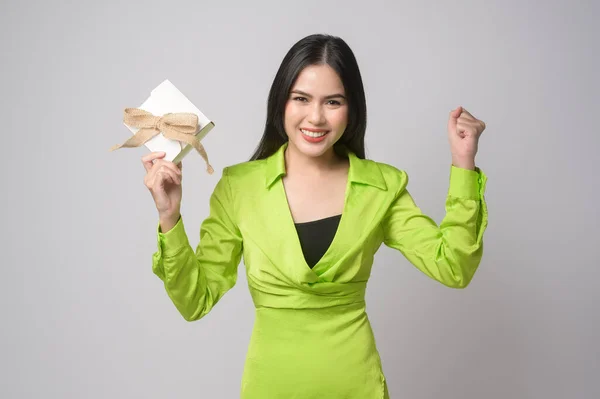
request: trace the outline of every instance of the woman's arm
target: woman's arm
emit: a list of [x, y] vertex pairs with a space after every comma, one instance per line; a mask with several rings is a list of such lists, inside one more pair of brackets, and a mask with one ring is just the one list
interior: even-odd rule
[[233, 204], [226, 167], [210, 198], [210, 214], [202, 223], [200, 230], [200, 241], [195, 251], [190, 246], [181, 217], [173, 227], [165, 233], [160, 232], [160, 222], [157, 229], [158, 249], [153, 255], [152, 270], [164, 282], [164, 286], [170, 298], [184, 319], [188, 321], [198, 320], [207, 314], [227, 291], [235, 285], [237, 278], [237, 270], [241, 259], [243, 246], [241, 234], [233, 218]]
[[439, 226], [429, 217], [422, 213], [407, 190], [408, 176], [403, 172], [399, 191], [382, 222], [385, 245], [400, 250], [408, 260], [425, 274], [447, 286], [454, 288], [465, 288], [470, 282], [480, 262], [483, 252], [483, 234], [488, 224], [488, 214], [484, 194], [487, 177], [480, 169], [470, 170], [451, 166], [450, 183], [446, 204], [446, 215]]

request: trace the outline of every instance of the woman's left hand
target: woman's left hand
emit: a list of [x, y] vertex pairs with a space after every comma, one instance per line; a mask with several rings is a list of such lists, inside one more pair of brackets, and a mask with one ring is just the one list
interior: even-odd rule
[[476, 118], [460, 106], [450, 113], [448, 124], [448, 134], [452, 157], [452, 162], [454, 166], [467, 169], [475, 169], [475, 156], [477, 152], [479, 139], [486, 127], [484, 122]]

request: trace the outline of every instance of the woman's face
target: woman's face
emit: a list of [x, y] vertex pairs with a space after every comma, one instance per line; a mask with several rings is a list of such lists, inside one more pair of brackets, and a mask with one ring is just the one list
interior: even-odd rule
[[289, 139], [289, 144], [305, 155], [312, 157], [319, 157], [333, 150], [333, 146], [341, 137], [347, 127], [348, 108], [343, 84], [336, 72], [329, 65], [311, 65], [302, 70], [291, 90], [286, 105], [284, 117], [284, 127]]

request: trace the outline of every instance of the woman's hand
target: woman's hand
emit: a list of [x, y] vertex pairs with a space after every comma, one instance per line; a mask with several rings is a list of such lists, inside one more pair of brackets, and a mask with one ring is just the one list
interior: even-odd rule
[[[176, 165], [172, 162], [162, 159], [166, 154], [163, 152], [152, 152], [142, 157], [142, 162], [147, 173], [144, 178], [144, 183], [151, 193], [158, 211], [162, 229], [165, 232], [175, 225], [180, 216], [180, 212], [182, 195], [182, 162]], [[164, 223], [170, 226], [163, 226], [163, 223]]]
[[484, 122], [477, 119], [460, 106], [450, 113], [448, 124], [448, 134], [452, 157], [452, 162], [454, 166], [467, 169], [475, 169], [475, 156], [477, 152], [479, 139], [486, 126]]

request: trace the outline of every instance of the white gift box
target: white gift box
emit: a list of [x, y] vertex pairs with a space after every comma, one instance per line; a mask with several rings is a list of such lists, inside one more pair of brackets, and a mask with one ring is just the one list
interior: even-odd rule
[[[164, 80], [161, 84], [151, 91], [150, 97], [138, 108], [151, 113], [156, 116], [162, 116], [168, 113], [180, 113], [184, 112], [193, 113], [198, 116], [198, 132], [195, 136], [201, 141], [214, 126], [214, 123], [209, 119], [186, 97], [168, 80]], [[166, 138], [161, 132], [145, 143], [145, 145], [151, 152], [162, 151], [166, 153], [164, 159], [171, 161], [177, 164], [194, 148], [193, 146], [179, 141]], [[124, 125], [134, 134], [140, 129], [138, 128]]]

